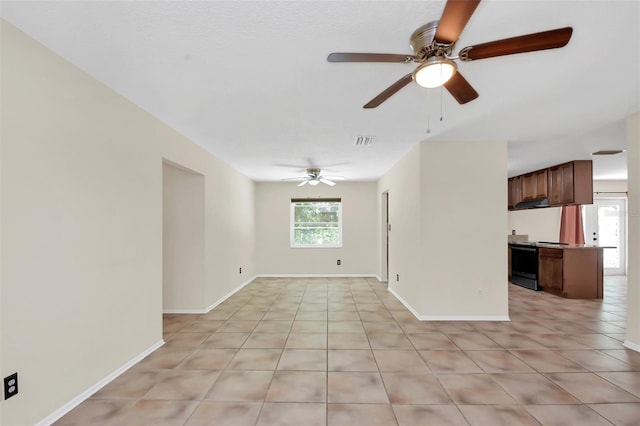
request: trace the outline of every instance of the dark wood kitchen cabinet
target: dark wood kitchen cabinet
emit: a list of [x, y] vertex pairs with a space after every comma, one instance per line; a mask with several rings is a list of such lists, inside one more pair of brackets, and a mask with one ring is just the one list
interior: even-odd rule
[[538, 282], [544, 291], [566, 298], [585, 299], [602, 299], [603, 295], [603, 247], [568, 246], [564, 248], [555, 248], [539, 247], [538, 258]]
[[517, 176], [508, 179], [508, 209], [514, 209], [516, 204], [522, 201], [522, 180], [521, 176]]
[[579, 160], [566, 163], [549, 168], [549, 200], [551, 206], [579, 204], [593, 204], [593, 196], [592, 163], [590, 160]]
[[563, 249], [545, 248], [539, 248], [539, 285], [550, 292], [562, 292], [563, 286]]
[[522, 200], [533, 200], [547, 198], [548, 188], [547, 169], [544, 169], [522, 175]]

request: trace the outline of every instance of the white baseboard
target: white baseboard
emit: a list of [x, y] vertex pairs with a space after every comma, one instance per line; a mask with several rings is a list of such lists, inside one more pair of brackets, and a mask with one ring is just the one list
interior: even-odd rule
[[640, 352], [640, 344], [634, 343], [627, 340], [624, 341], [623, 346], [634, 351], [639, 352]]
[[61, 418], [66, 414], [79, 405], [99, 390], [114, 380], [137, 363], [153, 352], [164, 344], [164, 340], [160, 340], [101, 380], [71, 400], [36, 424], [36, 426], [49, 426]]
[[254, 280], [258, 276], [253, 276], [253, 277], [228, 293], [213, 303], [205, 309], [163, 309], [163, 314], [206, 314], [217, 306], [222, 303], [237, 292]]
[[257, 276], [259, 278], [348, 278], [352, 277], [361, 278], [376, 278], [376, 274], [262, 274]]
[[225, 301], [236, 293], [250, 283], [257, 278], [257, 276], [253, 276], [252, 278], [245, 282], [240, 285], [209, 306], [206, 309], [204, 313], [207, 313]]
[[445, 315], [440, 316], [422, 315], [418, 314], [412, 306], [401, 297], [389, 286], [388, 291], [391, 292], [418, 320], [425, 321], [511, 321], [509, 316], [443, 316]]

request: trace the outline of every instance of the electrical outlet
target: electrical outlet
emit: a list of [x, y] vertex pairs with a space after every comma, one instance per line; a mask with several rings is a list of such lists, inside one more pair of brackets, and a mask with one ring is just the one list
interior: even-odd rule
[[339, 258], [337, 261], [337, 265], [340, 266], [341, 265], [341, 261]]
[[4, 378], [4, 398], [5, 400], [17, 394], [18, 392], [18, 377], [17, 372], [13, 374]]
[[399, 274], [397, 274], [396, 277], [396, 281], [399, 282]]
[[239, 274], [242, 274], [242, 267], [240, 267], [239, 270]]

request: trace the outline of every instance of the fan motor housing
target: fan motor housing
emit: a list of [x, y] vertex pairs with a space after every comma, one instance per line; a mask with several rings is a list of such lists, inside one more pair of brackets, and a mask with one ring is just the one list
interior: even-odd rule
[[435, 42], [435, 34], [437, 30], [439, 22], [437, 19], [436, 21], [432, 21], [420, 27], [414, 31], [410, 38], [410, 46], [419, 62], [423, 62], [430, 57], [438, 55], [441, 56], [449, 56], [455, 43], [443, 44]]

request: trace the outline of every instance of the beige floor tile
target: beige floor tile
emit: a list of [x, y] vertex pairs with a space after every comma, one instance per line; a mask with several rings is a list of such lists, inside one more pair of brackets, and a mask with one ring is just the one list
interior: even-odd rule
[[443, 333], [439, 332], [431, 333], [409, 334], [408, 337], [416, 349], [421, 350], [456, 350], [460, 349], [452, 340]]
[[406, 373], [382, 373], [383, 381], [388, 395], [389, 401], [393, 404], [415, 404], [419, 405], [430, 404], [445, 404], [452, 403], [451, 399], [435, 377], [430, 374]]
[[279, 360], [282, 350], [276, 349], [240, 349], [229, 364], [228, 363], [227, 369], [234, 370], [274, 370]]
[[602, 426], [611, 426], [611, 423], [606, 420], [600, 415], [588, 406], [584, 405], [536, 405], [534, 406], [525, 406], [526, 410], [543, 426], [565, 426], [569, 425]]
[[488, 375], [470, 374], [453, 374], [449, 375], [441, 375], [437, 376], [438, 380], [456, 404], [468, 405], [483, 404], [490, 404], [501, 405], [514, 404], [517, 402], [510, 396]]
[[511, 353], [539, 372], [582, 372], [586, 371], [582, 366], [560, 355], [557, 351], [547, 350], [540, 350], [524, 351], [519, 350], [515, 351], [511, 351]]
[[178, 400], [201, 400], [212, 387], [215, 381], [220, 374], [220, 371], [192, 370], [173, 370], [164, 372], [159, 382], [154, 385], [144, 396], [143, 399]]
[[506, 349], [546, 349], [546, 347], [538, 342], [534, 341], [525, 334], [508, 332], [510, 333], [498, 332], [484, 332], [485, 336], [496, 342], [499, 345]]
[[393, 409], [395, 413], [399, 426], [414, 426], [424, 424], [427, 420], [429, 426], [467, 426], [468, 423], [456, 405], [393, 405]]
[[343, 371], [378, 372], [378, 366], [371, 350], [334, 349], [330, 349], [328, 352], [328, 371]]
[[139, 399], [155, 385], [161, 378], [164, 370], [150, 371], [144, 371], [133, 369], [127, 371], [94, 394], [91, 398], [96, 399], [112, 399], [116, 398], [135, 399]]
[[628, 403], [626, 404], [599, 404], [589, 405], [589, 407], [608, 420], [616, 426], [637, 426], [640, 422], [640, 403]]
[[327, 321], [303, 321], [295, 320], [291, 329], [291, 333], [327, 333]]
[[196, 349], [176, 367], [179, 369], [198, 370], [221, 370], [225, 368], [238, 351], [235, 349], [221, 349], [205, 347], [201, 349]]
[[329, 403], [389, 403], [388, 399], [380, 374], [371, 372], [328, 372], [328, 382], [327, 399]]
[[204, 341], [202, 345], [205, 346], [219, 348], [241, 348], [248, 337], [251, 334], [247, 332], [243, 333], [226, 333], [216, 333], [212, 334], [209, 338]]
[[223, 324], [217, 331], [219, 333], [228, 333], [230, 332], [235, 333], [250, 332], [257, 326], [258, 322], [257, 320], [233, 320], [233, 318]]
[[545, 375], [557, 384], [562, 387], [584, 403], [611, 403], [640, 402], [640, 400], [632, 395], [593, 373], [549, 373]]
[[373, 351], [379, 370], [379, 371], [396, 372], [430, 373], [431, 372], [424, 361], [420, 356], [418, 352], [414, 350], [379, 350], [377, 349]]
[[282, 353], [277, 368], [279, 370], [292, 370], [315, 371], [327, 371], [327, 351], [318, 349], [285, 349]]
[[604, 372], [602, 373], [596, 373], [601, 377], [623, 389], [639, 398], [640, 398], [640, 372]]
[[328, 346], [329, 349], [370, 349], [371, 347], [367, 335], [363, 333], [332, 333], [327, 336]]
[[176, 333], [172, 334], [165, 338], [166, 346], [169, 347], [197, 347], [208, 338], [212, 334], [209, 332], [181, 332]]
[[397, 425], [396, 419], [393, 411], [390, 405], [386, 404], [337, 404], [328, 404], [327, 411], [327, 426], [390, 426]]
[[473, 360], [482, 370], [488, 373], [515, 373], [534, 372], [534, 370], [515, 356], [505, 350], [497, 351], [477, 350], [479, 351], [465, 351], [467, 356]]
[[209, 392], [205, 397], [206, 400], [219, 401], [263, 401], [266, 396], [269, 387], [273, 376], [273, 371], [223, 371]]
[[538, 423], [524, 408], [517, 406], [481, 405], [462, 405], [458, 407], [472, 426], [510, 426], [514, 425], [523, 426], [538, 426]]
[[269, 332], [262, 333], [255, 331], [247, 338], [242, 347], [244, 348], [263, 349], [279, 349], [284, 348], [288, 337], [288, 333], [267, 333]]
[[441, 374], [482, 373], [482, 369], [469, 358], [464, 351], [458, 350], [433, 350], [429, 351], [419, 351], [419, 353], [433, 373]]
[[560, 355], [573, 361], [580, 365], [587, 370], [596, 372], [609, 371], [629, 371], [634, 369], [632, 366], [619, 360], [599, 352], [591, 350], [584, 350], [568, 351], [564, 350], [558, 352]]
[[327, 334], [321, 333], [290, 333], [286, 342], [285, 348], [290, 349], [327, 349]]
[[276, 371], [265, 400], [272, 402], [326, 402], [327, 384], [326, 372], [292, 371]]
[[74, 426], [97, 425], [102, 425], [112, 421], [119, 411], [133, 403], [132, 401], [126, 400], [117, 400], [111, 399], [101, 400], [91, 399], [84, 402], [54, 423], [55, 426]]
[[525, 405], [546, 404], [580, 404], [581, 402], [566, 391], [542, 375], [537, 373], [530, 374], [493, 374], [491, 377], [517, 401], [521, 404]]
[[460, 348], [464, 350], [478, 350], [501, 349], [500, 345], [484, 335], [478, 332], [462, 332], [458, 333], [447, 333], [447, 336]]
[[404, 334], [392, 333], [368, 333], [367, 336], [372, 349], [395, 349], [405, 350], [415, 349], [411, 343]]
[[257, 426], [298, 426], [302, 425], [309, 426], [326, 426], [326, 404], [322, 403], [276, 403], [266, 402], [261, 411], [258, 419]]
[[255, 426], [259, 412], [262, 407], [262, 403], [240, 402], [217, 402], [203, 401], [198, 406], [193, 414], [184, 426], [208, 426], [212, 425], [221, 426]]
[[140, 400], [132, 406], [119, 411], [114, 417], [106, 423], [111, 426], [124, 425], [137, 425], [172, 426], [184, 424], [193, 413], [198, 405], [197, 401], [152, 400]]

